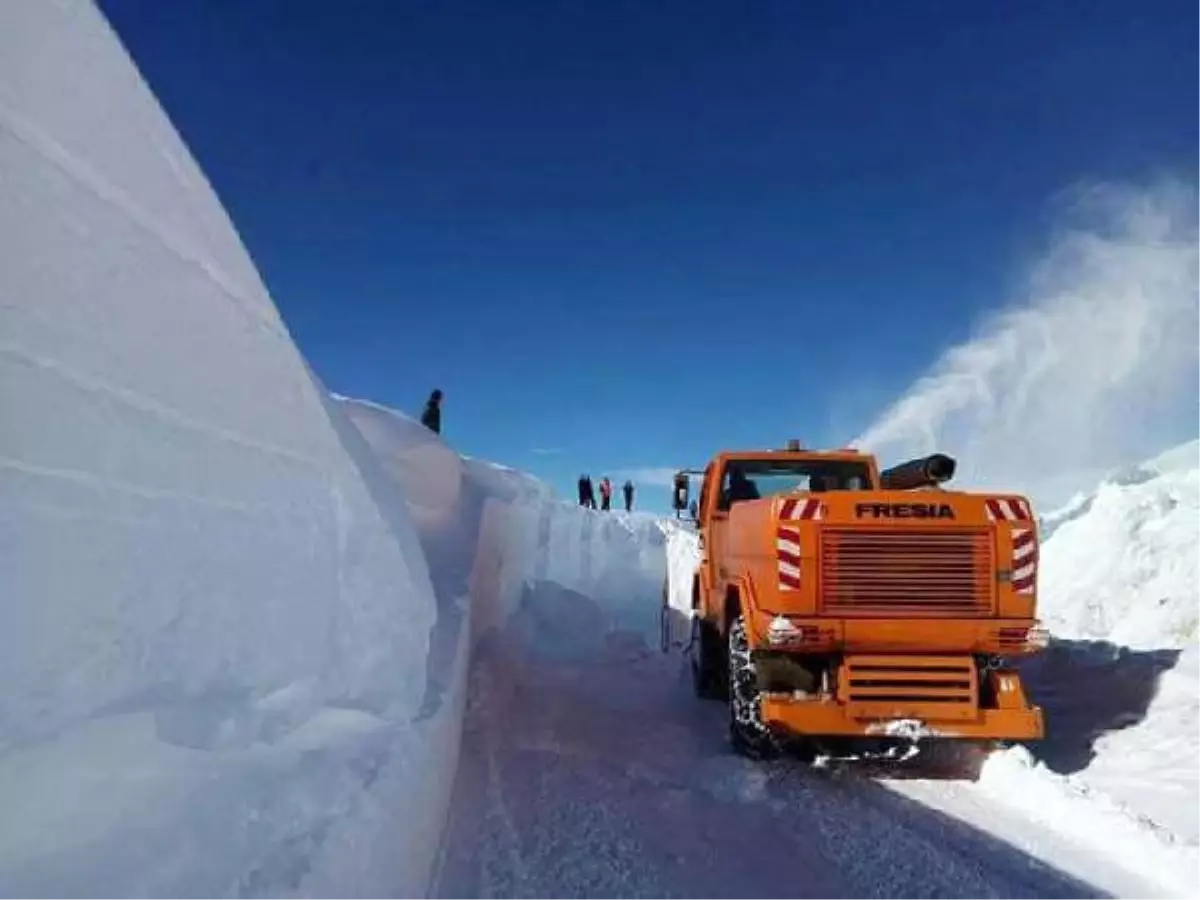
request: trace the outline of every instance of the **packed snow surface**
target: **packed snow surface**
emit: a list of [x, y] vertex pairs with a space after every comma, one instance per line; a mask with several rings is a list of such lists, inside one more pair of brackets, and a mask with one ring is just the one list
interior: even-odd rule
[[[1095, 896], [1188, 885], [1155, 876], [1184, 857], [1162, 840], [1145, 859], [1097, 854], [1079, 825], [1098, 806], [1083, 794], [1038, 809], [986, 793], [1004, 780], [984, 778], [977, 789], [925, 780], [894, 784], [840, 771], [814, 772], [787, 760], [758, 766], [728, 753], [722, 707], [691, 696], [686, 660], [695, 536], [684, 524], [566, 506], [533, 477], [459, 454], [404, 414], [326, 392], [293, 343], [222, 207], [99, 12], [86, 4], [13, 0], [0, 8], [0, 433], [0, 570], [9, 575], [0, 623], [0, 892], [15, 895], [229, 896], [466, 895]], [[1105, 739], [1127, 743], [1113, 752], [1151, 753], [1154, 721], [1195, 713], [1195, 656], [1184, 653], [1139, 726], [1076, 723], [1057, 760], [1001, 756], [996, 771], [1015, 771], [1019, 793], [1041, 772], [1056, 792], [1062, 768], [1099, 775]], [[1127, 716], [1144, 715], [1157, 662], [1137, 662], [1138, 689], [1112, 695]], [[1133, 629], [1134, 606], [1096, 618], [1064, 602], [1067, 619]], [[1138, 848], [1143, 830], [1117, 808], [1127, 846]], [[1060, 525], [1056, 542], [1087, 523], [1083, 514]], [[1176, 637], [1186, 631], [1174, 612], [1159, 621]], [[1162, 532], [1148, 517], [1133, 539]]]
[[1047, 711], [1049, 738], [1034, 756], [1020, 748], [993, 757], [985, 767], [983, 781], [1002, 802], [1020, 802], [1044, 820], [1094, 843], [1115, 859], [1186, 894], [1196, 891], [1200, 836], [1197, 736], [1200, 728], [1200, 651], [1196, 633], [1200, 551], [1200, 442], [1192, 441], [1108, 477], [1093, 491], [1046, 517], [1040, 576], [1040, 607], [1056, 639], [1048, 652], [1024, 667]]

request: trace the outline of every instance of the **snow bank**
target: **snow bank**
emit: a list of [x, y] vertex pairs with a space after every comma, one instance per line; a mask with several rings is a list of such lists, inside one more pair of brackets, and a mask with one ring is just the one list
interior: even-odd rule
[[[1166, 896], [1194, 897], [1200, 878], [1200, 863], [1195, 844], [1167, 830], [1150, 818], [1141, 816], [1103, 791], [1097, 790], [1084, 778], [1062, 778], [1036, 763], [1026, 749], [1016, 748], [989, 756], [977, 788], [991, 802], [1015, 809], [1033, 821], [1068, 838], [1090, 854], [1099, 856], [1161, 888]], [[1184, 800], [1194, 814], [1195, 793]]]
[[1095, 746], [1095, 758], [1087, 768], [1085, 777], [1088, 785], [1107, 794], [1191, 846], [1194, 855], [1200, 836], [1200, 825], [1196, 803], [1200, 789], [1197, 759], [1197, 736], [1200, 732], [1200, 648], [1193, 642], [1184, 649], [1172, 668], [1162, 672], [1155, 685], [1155, 693], [1142, 721], [1123, 729], [1111, 731], [1099, 737]]
[[693, 599], [692, 594], [694, 578], [702, 556], [698, 532], [692, 528], [672, 520], [663, 520], [661, 527], [666, 538], [667, 596], [667, 617], [668, 639], [671, 646], [677, 648], [686, 647], [690, 641], [693, 612]]
[[370, 405], [330, 397], [302, 359], [218, 200], [99, 12], [89, 5], [16, 0], [0, 7], [0, 430], [0, 568], [7, 576], [0, 623], [0, 885], [15, 895], [421, 895], [433, 870], [455, 767], [470, 637], [505, 619], [542, 580], [603, 597], [618, 621], [656, 633], [662, 533], [644, 523], [554, 504], [543, 487], [508, 470], [459, 458], [412, 422]]
[[516, 612], [528, 587], [544, 582], [597, 600], [609, 617], [608, 629], [634, 630], [648, 641], [657, 641], [657, 602], [666, 573], [664, 562], [665, 535], [655, 518], [642, 515], [588, 510], [559, 501], [549, 486], [528, 475], [484, 461], [462, 458], [415, 420], [399, 412], [359, 400], [337, 398], [380, 462], [407, 497], [431, 573], [440, 608], [462, 605], [462, 598], [470, 594], [477, 631], [504, 622]]
[[1129, 467], [1106, 480], [1091, 494], [1073, 501], [1065, 510], [1050, 514], [1043, 524], [1044, 546], [1040, 574], [1041, 612], [1054, 633], [1062, 637], [1103, 639], [1135, 648], [1180, 647], [1196, 637], [1200, 530], [1200, 442], [1192, 441], [1140, 466]]
[[1041, 611], [1056, 638], [1048, 653], [1025, 666], [1034, 694], [1047, 710], [1047, 739], [1031, 753], [1020, 748], [990, 757], [984, 768], [979, 787], [996, 800], [1017, 807], [1179, 895], [1193, 896], [1200, 881], [1200, 827], [1195, 803], [1200, 790], [1195, 739], [1200, 722], [1200, 651], [1196, 636], [1200, 526], [1200, 443], [1193, 441], [1108, 478], [1094, 491], [1044, 518], [1040, 595]]

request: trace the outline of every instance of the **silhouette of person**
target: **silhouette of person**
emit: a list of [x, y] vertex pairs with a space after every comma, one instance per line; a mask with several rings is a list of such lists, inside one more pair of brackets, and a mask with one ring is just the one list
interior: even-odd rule
[[443, 396], [441, 389], [435, 389], [429, 396], [421, 416], [421, 423], [435, 433], [441, 434], [441, 403]]

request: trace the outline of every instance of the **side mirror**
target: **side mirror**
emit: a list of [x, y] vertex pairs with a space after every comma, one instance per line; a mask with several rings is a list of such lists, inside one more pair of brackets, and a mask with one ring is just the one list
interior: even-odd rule
[[689, 486], [687, 474], [681, 473], [676, 473], [674, 477], [673, 490], [673, 509], [678, 513], [688, 509], [689, 499]]

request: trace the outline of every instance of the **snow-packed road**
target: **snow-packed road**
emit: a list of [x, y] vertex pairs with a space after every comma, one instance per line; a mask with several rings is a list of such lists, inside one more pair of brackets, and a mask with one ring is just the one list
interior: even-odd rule
[[[606, 632], [601, 608], [582, 596], [548, 584], [530, 594], [513, 627], [482, 645], [473, 668], [460, 767], [436, 895], [443, 896], [979, 896], [1048, 897], [1108, 896], [1109, 890], [1057, 871], [984, 831], [859, 775], [812, 770], [792, 760], [757, 765], [730, 754], [724, 741], [722, 706], [693, 699], [679, 656], [665, 656], [631, 632]], [[930, 790], [944, 798], [957, 789], [940, 784]]]

